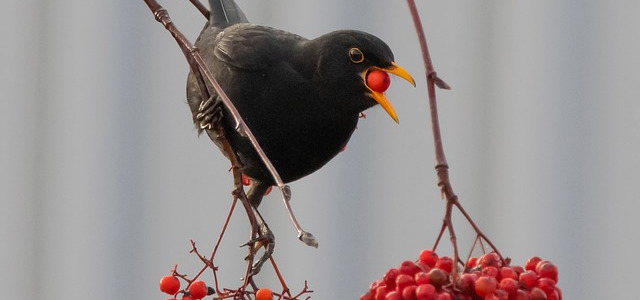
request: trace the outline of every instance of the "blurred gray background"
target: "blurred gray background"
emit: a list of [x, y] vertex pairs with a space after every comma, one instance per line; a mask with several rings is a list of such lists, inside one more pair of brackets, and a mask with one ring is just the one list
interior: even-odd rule
[[[1, 24], [0, 71], [0, 200], [0, 291], [24, 299], [165, 299], [156, 284], [177, 263], [182, 273], [193, 275], [202, 264], [189, 252], [192, 238], [204, 254], [210, 252], [230, 205], [231, 180], [228, 162], [206, 137], [197, 138], [184, 97], [187, 64], [173, 39], [154, 18], [143, 1], [10, 0], [3, 5]], [[639, 1], [418, 1], [436, 71], [454, 90], [438, 91], [441, 122], [454, 189], [469, 212], [505, 255], [518, 265], [534, 254], [554, 262], [560, 267], [560, 283], [565, 299], [622, 299], [635, 292], [638, 257], [638, 173], [640, 169], [640, 76]], [[399, 127], [379, 108], [370, 109], [344, 152], [315, 174], [292, 184], [293, 206], [303, 227], [315, 234], [321, 244], [317, 250], [300, 244], [276, 192], [265, 199], [261, 208], [277, 237], [276, 259], [290, 287], [297, 293], [308, 279], [313, 299], [355, 299], [388, 269], [432, 246], [440, 226], [444, 207], [436, 187], [423, 66], [405, 1], [237, 0], [251, 21], [314, 37], [335, 29], [353, 28], [368, 31], [384, 39], [395, 52], [397, 62], [415, 75], [417, 88], [395, 79], [388, 93], [401, 119]], [[237, 247], [249, 237], [245, 212], [236, 210], [217, 260], [223, 287], [238, 287], [246, 249]], [[205, 20], [186, 0], [161, 1], [184, 34], [195, 39]], [[457, 215], [457, 229], [464, 254], [474, 236]], [[256, 283], [278, 290], [278, 284], [270, 266], [265, 266]], [[451, 254], [446, 239], [439, 249], [440, 254]]]

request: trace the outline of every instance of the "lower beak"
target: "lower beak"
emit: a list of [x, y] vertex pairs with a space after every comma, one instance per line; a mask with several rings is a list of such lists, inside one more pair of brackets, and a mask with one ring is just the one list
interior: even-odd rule
[[[364, 81], [370, 95], [389, 115], [398, 125], [399, 123], [398, 117], [394, 109], [384, 93], [377, 92], [373, 90], [366, 85], [366, 78]], [[392, 66], [388, 68], [373, 67], [369, 69], [377, 69], [385, 72], [390, 73], [404, 79], [410, 83], [415, 87], [415, 82], [411, 75], [403, 68], [398, 65], [394, 62], [392, 62]], [[367, 72], [363, 72], [363, 77], [366, 77]]]

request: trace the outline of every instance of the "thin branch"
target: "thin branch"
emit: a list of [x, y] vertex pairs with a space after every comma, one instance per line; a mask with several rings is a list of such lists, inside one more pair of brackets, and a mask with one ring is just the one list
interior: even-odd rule
[[205, 19], [209, 20], [210, 16], [210, 12], [209, 11], [200, 1], [196, 0], [189, 0], [196, 8], [205, 18]]
[[[217, 240], [211, 255], [209, 259], [213, 262], [214, 259], [222, 239], [225, 233], [234, 210], [238, 199], [234, 197], [233, 201], [226, 218], [223, 227]], [[214, 283], [216, 290], [220, 296], [220, 291], [219, 286], [217, 272], [216, 268], [212, 268], [212, 270], [214, 278]]]
[[448, 166], [444, 152], [440, 131], [437, 107], [436, 95], [434, 85], [444, 89], [450, 89], [449, 85], [445, 83], [442, 79], [438, 78], [433, 66], [430, 56], [421, 20], [414, 0], [407, 0], [418, 38], [425, 68], [431, 116], [432, 124], [432, 129], [434, 138], [436, 167], [442, 166], [444, 167]]
[[291, 296], [290, 290], [289, 288], [285, 282], [283, 276], [282, 276], [273, 256], [272, 256], [269, 258], [271, 262], [275, 272], [281, 284], [283, 289], [282, 294], [283, 295], [286, 293], [290, 298]]
[[433, 138], [434, 138], [435, 158], [435, 168], [437, 176], [437, 185], [440, 189], [442, 198], [446, 201], [446, 208], [442, 226], [433, 248], [436, 248], [446, 228], [449, 233], [454, 252], [453, 259], [455, 263], [453, 266], [452, 274], [456, 276], [457, 263], [460, 261], [456, 237], [452, 220], [452, 211], [454, 206], [461, 212], [476, 233], [478, 239], [485, 240], [494, 251], [504, 260], [499, 251], [483, 232], [479, 228], [463, 208], [454, 192], [450, 181], [448, 172], [449, 166], [445, 155], [439, 121], [435, 88], [437, 86], [443, 89], [450, 89], [449, 85], [439, 78], [434, 69], [428, 49], [424, 31], [416, 5], [414, 0], [407, 0], [409, 8], [419, 41], [425, 69]]

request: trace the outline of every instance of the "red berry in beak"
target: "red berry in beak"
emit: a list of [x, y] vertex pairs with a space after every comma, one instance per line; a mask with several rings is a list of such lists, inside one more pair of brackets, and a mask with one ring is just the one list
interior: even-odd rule
[[378, 93], [382, 93], [386, 91], [390, 84], [390, 79], [389, 75], [385, 72], [380, 70], [372, 70], [367, 73], [366, 82], [367, 86]]

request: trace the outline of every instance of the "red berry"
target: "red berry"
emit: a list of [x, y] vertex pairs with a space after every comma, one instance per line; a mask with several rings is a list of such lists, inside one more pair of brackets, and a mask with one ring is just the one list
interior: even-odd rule
[[453, 300], [451, 294], [445, 291], [442, 292], [437, 294], [435, 300]]
[[467, 262], [466, 265], [466, 267], [470, 269], [476, 266], [478, 261], [478, 258], [476, 257], [470, 257]]
[[518, 281], [512, 278], [502, 278], [499, 283], [498, 288], [505, 291], [506, 292], [511, 295], [515, 294], [518, 289], [519, 285]]
[[426, 263], [430, 268], [433, 268], [437, 262], [438, 256], [434, 251], [430, 250], [422, 250], [419, 255], [419, 261]]
[[241, 175], [241, 180], [243, 185], [246, 186], [250, 185], [250, 183], [251, 181], [249, 177], [244, 174]]
[[385, 297], [385, 300], [402, 300], [402, 298], [401, 294], [395, 291], [394, 291], [387, 293]]
[[390, 80], [389, 76], [386, 72], [379, 70], [372, 70], [367, 73], [366, 80], [367, 86], [378, 93], [382, 93], [386, 91], [390, 84]]
[[416, 290], [416, 294], [417, 300], [431, 300], [434, 298], [436, 289], [433, 285], [429, 284], [422, 284], [417, 286]]
[[385, 285], [384, 284], [382, 280], [376, 280], [371, 284], [369, 288], [369, 292], [371, 295], [375, 295], [375, 293], [376, 289], [381, 285]]
[[416, 285], [425, 284], [429, 283], [429, 274], [425, 272], [419, 272], [414, 275], [414, 279], [416, 283]]
[[548, 294], [547, 295], [547, 300], [559, 300], [560, 298], [559, 293], [558, 295], [557, 290], [554, 290], [552, 293]]
[[482, 299], [487, 300], [499, 300], [499, 298], [494, 294], [490, 294], [486, 296]]
[[372, 297], [371, 293], [368, 292], [364, 294], [359, 297], [359, 300], [373, 300], [373, 295]]
[[530, 258], [526, 261], [524, 268], [527, 270], [535, 271], [537, 265], [542, 259], [539, 257], [535, 256]]
[[464, 292], [469, 292], [474, 290], [475, 281], [477, 280], [477, 276], [473, 274], [469, 273], [463, 273], [457, 280], [456, 284], [457, 288]]
[[547, 261], [541, 261], [541, 262], [537, 264], [536, 271], [539, 277], [552, 279], [553, 281], [557, 283], [558, 279], [558, 268], [553, 264]]
[[498, 300], [508, 300], [509, 298], [509, 294], [505, 291], [501, 289], [497, 289], [495, 293], [494, 294]]
[[421, 261], [417, 261], [416, 264], [419, 268], [420, 266], [421, 271], [426, 272], [427, 272], [432, 268], [430, 267], [426, 264], [427, 263]]
[[392, 289], [384, 285], [377, 287], [375, 294], [374, 295], [374, 299], [377, 300], [384, 300], [387, 293], [391, 291], [392, 291]]
[[184, 296], [180, 299], [183, 300], [197, 300], [197, 299], [190, 296]]
[[442, 270], [438, 268], [434, 268], [429, 271], [428, 276], [429, 274], [429, 283], [438, 288], [448, 283], [449, 279], [447, 273], [446, 273]]
[[511, 266], [511, 267], [518, 275], [524, 272], [526, 270], [521, 266]]
[[273, 186], [269, 186], [265, 192], [264, 195], [268, 195], [272, 190]]
[[450, 257], [446, 256], [441, 256], [436, 262], [435, 267], [441, 269], [447, 273], [451, 273], [453, 266], [453, 261]]
[[555, 281], [549, 278], [539, 278], [536, 286], [541, 289], [548, 295], [554, 292], [555, 290]]
[[488, 267], [484, 267], [481, 271], [481, 275], [484, 276], [494, 277], [494, 278], [498, 279], [498, 276], [499, 272], [498, 268], [491, 266], [486, 266]]
[[498, 276], [502, 279], [507, 278], [518, 279], [518, 275], [516, 271], [513, 268], [505, 266], [505, 267], [500, 268], [500, 276]]
[[172, 295], [174, 295], [179, 291], [180, 287], [180, 283], [179, 279], [174, 276], [170, 276], [168, 275], [161, 278], [159, 286], [160, 286], [160, 290], [165, 293]]
[[482, 267], [483, 268], [488, 266], [492, 266], [498, 268], [502, 267], [502, 261], [500, 257], [497, 253], [493, 252], [489, 252], [491, 253], [487, 253], [478, 259], [478, 265], [481, 265]]
[[397, 277], [400, 273], [398, 269], [396, 269], [392, 268], [387, 271], [383, 277], [383, 280], [386, 285], [387, 286], [391, 288], [395, 288], [395, 282]]
[[524, 290], [520, 289], [519, 288], [516, 292], [516, 293], [512, 300], [530, 300], [530, 296], [528, 292]]
[[190, 286], [188, 287], [189, 295], [194, 298], [196, 299], [200, 299], [205, 297], [208, 293], [208, 288], [205, 282], [200, 280], [197, 280], [192, 282]]
[[531, 289], [530, 295], [530, 299], [533, 300], [547, 300], [547, 296], [545, 292], [542, 290], [536, 287], [535, 287]]
[[528, 270], [523, 273], [521, 273], [519, 277], [519, 281], [522, 285], [524, 288], [529, 289], [533, 288], [536, 284], [537, 279], [537, 275], [532, 271]]
[[534, 272], [535, 271], [537, 274], [539, 271], [540, 266], [546, 263], [550, 263], [549, 261], [545, 260], [540, 260], [535, 266]]
[[395, 291], [401, 294], [404, 289], [405, 288], [412, 285], [416, 285], [416, 283], [413, 276], [405, 274], [399, 274], [396, 278]]
[[474, 288], [478, 296], [483, 297], [487, 296], [487, 295], [495, 293], [495, 292], [497, 288], [498, 284], [497, 280], [493, 277], [485, 276], [481, 276], [476, 280]]
[[256, 293], [256, 300], [272, 300], [272, 292], [270, 289], [266, 288], [260, 288]]
[[556, 292], [558, 295], [558, 299], [561, 300], [562, 298], [562, 294], [561, 290], [557, 285], [556, 288]]
[[399, 272], [403, 274], [406, 274], [412, 276], [417, 273], [421, 271], [421, 269], [415, 262], [406, 260], [402, 262], [399, 268]]
[[405, 300], [417, 300], [416, 292], [417, 286], [415, 285], [410, 285], [412, 286], [408, 286], [402, 290], [402, 299]]

